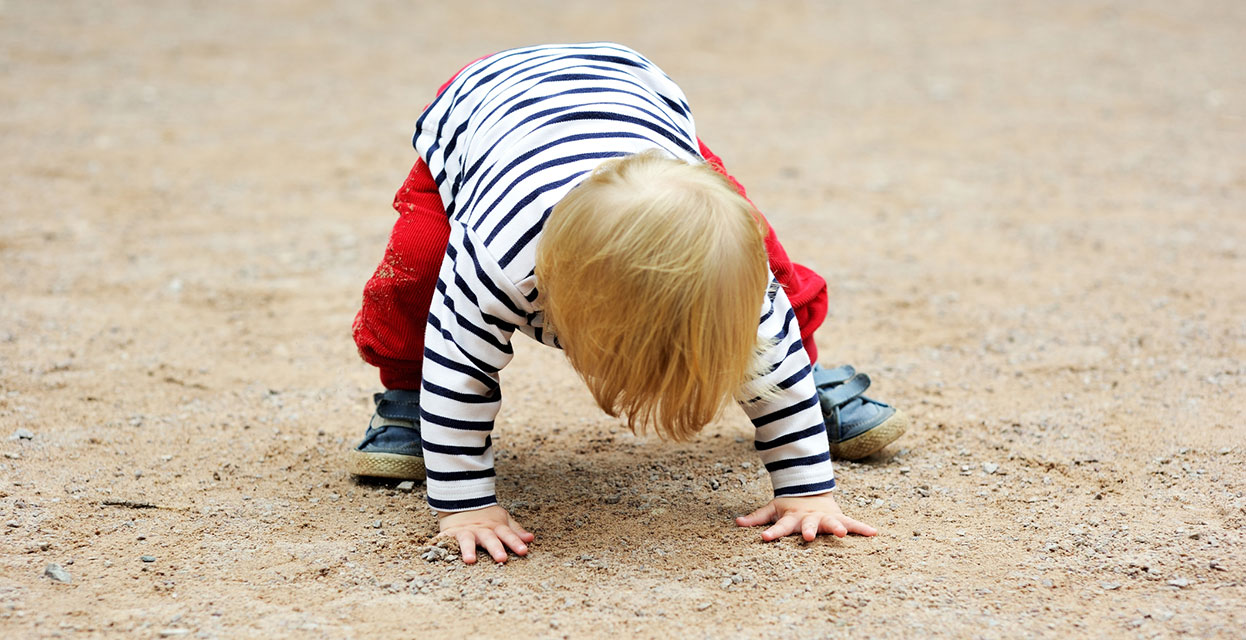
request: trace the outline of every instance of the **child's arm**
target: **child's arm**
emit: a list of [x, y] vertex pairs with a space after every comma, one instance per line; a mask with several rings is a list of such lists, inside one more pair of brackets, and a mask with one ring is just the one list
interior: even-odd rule
[[511, 336], [532, 308], [486, 253], [470, 229], [454, 223], [428, 318], [421, 390], [421, 432], [426, 473], [427, 497], [430, 506], [439, 513], [442, 534], [459, 539], [464, 561], [474, 563], [477, 543], [487, 549], [496, 560], [505, 560], [505, 546], [522, 555], [533, 538], [496, 503], [494, 457], [491, 435], [501, 400], [499, 372], [512, 358]]
[[[836, 487], [825, 426], [812, 375], [812, 367], [802, 343], [798, 323], [785, 292], [773, 278], [760, 307], [758, 338], [771, 344], [761, 356], [766, 366], [765, 373], [744, 387], [742, 407], [755, 427], [755, 447], [771, 477], [775, 498], [826, 494]], [[760, 398], [748, 399], [764, 390], [770, 391]]]
[[[820, 533], [829, 533], [841, 537], [850, 533], [871, 536], [877, 533], [873, 527], [844, 515], [829, 491], [812, 495], [778, 496], [782, 490], [779, 481], [774, 481], [777, 498], [750, 514], [736, 519], [738, 526], [752, 526], [774, 522], [762, 535], [764, 540], [771, 541], [799, 531], [810, 542]], [[773, 378], [780, 387], [780, 396], [786, 394], [796, 402], [802, 400], [802, 393], [788, 393], [795, 387], [801, 386], [811, 370], [805, 349], [795, 350], [800, 341], [794, 317], [786, 318], [786, 310], [792, 307], [781, 290], [778, 296], [769, 298], [762, 314], [758, 335], [764, 339], [779, 338], [771, 352], [773, 369], [770, 376], [781, 370], [796, 371], [794, 375], [784, 378], [777, 376]], [[812, 456], [804, 456], [793, 451], [785, 452], [771, 446], [769, 456], [763, 448], [763, 459], [770, 471], [820, 465], [824, 462], [830, 475], [829, 446], [824, 456], [821, 445], [827, 442], [823, 424], [823, 432], [815, 437], [818, 444]], [[730, 182], [743, 197], [748, 198], [744, 186], [728, 173], [722, 160], [698, 137], [699, 151], [704, 159]], [[746, 404], [745, 408], [751, 419], [760, 416], [764, 420], [767, 413], [774, 414], [776, 405], [782, 406], [782, 397], [776, 397], [767, 405]], [[789, 416], [789, 438], [797, 437], [789, 444], [797, 444], [808, 438], [809, 429], [805, 429], [806, 438], [798, 438], [803, 424]], [[776, 315], [786, 319], [777, 335], [773, 321]], [[759, 449], [776, 441], [761, 443], [761, 425], [758, 425]], [[817, 483], [806, 484], [805, 491], [818, 489]], [[829, 488], [834, 488], [834, 479], [829, 477]], [[770, 330], [766, 327], [768, 319], [771, 323]], [[804, 422], [815, 420], [811, 415]]]
[[845, 516], [830, 493], [835, 484], [825, 427], [817, 397], [808, 356], [802, 344], [798, 324], [784, 291], [773, 280], [762, 309], [758, 332], [760, 338], [770, 341], [771, 346], [764, 356], [770, 370], [756, 382], [771, 387], [772, 393], [764, 398], [742, 403], [756, 430], [756, 447], [771, 477], [775, 498], [765, 506], [736, 520], [739, 526], [753, 526], [770, 522], [776, 523], [763, 533], [763, 539], [769, 541], [799, 532], [809, 541], [822, 532], [842, 536], [852, 533], [869, 536], [877, 533], [871, 526]]

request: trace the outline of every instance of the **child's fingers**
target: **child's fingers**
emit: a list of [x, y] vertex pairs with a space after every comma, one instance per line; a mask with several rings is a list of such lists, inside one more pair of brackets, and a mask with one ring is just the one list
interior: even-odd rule
[[535, 538], [534, 534], [527, 531], [512, 518], [508, 518], [508, 523], [510, 528], [517, 533], [520, 539], [527, 543], [531, 543]]
[[853, 533], [864, 536], [873, 536], [877, 534], [877, 530], [873, 527], [869, 525], [846, 516], [840, 516], [839, 520], [846, 529], [846, 533]]
[[517, 554], [522, 556], [527, 553], [527, 546], [517, 533], [507, 526], [498, 526], [493, 531], [503, 543]]
[[801, 523], [801, 533], [804, 540], [810, 542], [814, 540], [819, 532], [819, 528], [823, 525], [825, 520], [830, 518], [820, 519], [817, 515], [810, 514], [804, 517]]
[[763, 540], [770, 541], [787, 536], [795, 531], [799, 522], [799, 517], [792, 515], [785, 515], [778, 520], [774, 525], [762, 533]]
[[821, 518], [821, 526], [823, 532], [830, 533], [840, 538], [844, 537], [848, 534], [849, 530], [841, 520], [849, 520], [843, 516], [838, 517], [830, 515], [826, 515]]
[[503, 544], [492, 530], [484, 529], [478, 529], [475, 533], [477, 544], [486, 549], [494, 560], [499, 563], [504, 563], [508, 558], [508, 554]]
[[460, 546], [461, 556], [465, 564], [474, 564], [476, 561], [476, 540], [474, 535], [469, 531], [460, 531], [454, 535]]
[[774, 520], [775, 516], [775, 508], [772, 502], [747, 515], [735, 518], [737, 525], [743, 527], [749, 527], [770, 522]]

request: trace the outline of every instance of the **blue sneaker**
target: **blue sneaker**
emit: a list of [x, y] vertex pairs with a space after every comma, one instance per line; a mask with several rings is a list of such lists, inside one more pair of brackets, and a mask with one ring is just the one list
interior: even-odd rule
[[347, 467], [350, 473], [359, 476], [402, 479], [407, 480], [424, 480], [425, 473], [419, 424], [419, 391], [388, 390], [374, 395], [376, 409], [363, 439], [349, 454]]
[[847, 365], [828, 370], [814, 363], [813, 375], [827, 431], [832, 456], [839, 459], [856, 460], [877, 452], [900, 437], [907, 429], [909, 421], [905, 415], [889, 405], [862, 395], [870, 385], [870, 378]]

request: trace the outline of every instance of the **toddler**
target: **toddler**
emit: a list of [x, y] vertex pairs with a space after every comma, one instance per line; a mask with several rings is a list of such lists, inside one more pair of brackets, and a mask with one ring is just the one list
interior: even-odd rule
[[713, 153], [697, 137], [686, 97], [667, 75], [638, 53], [615, 43], [537, 46], [506, 51], [474, 61], [445, 84], [417, 122], [414, 145], [421, 156], [394, 200], [399, 215], [383, 260], [368, 284], [352, 330], [362, 358], [379, 368], [384, 388], [364, 438], [350, 453], [351, 472], [363, 476], [426, 479], [428, 504], [439, 514], [441, 533], [459, 540], [463, 561], [473, 563], [479, 545], [497, 562], [525, 553], [533, 538], [496, 502], [491, 434], [501, 399], [499, 372], [512, 359], [511, 336], [517, 330], [544, 344], [561, 348], [607, 414], [625, 417], [632, 431], [653, 430], [666, 439], [688, 440], [734, 398], [756, 426], [756, 446], [772, 480], [775, 499], [736, 522], [742, 527], [774, 522], [761, 536], [768, 541], [798, 532], [808, 541], [820, 533], [874, 535], [874, 528], [844, 515], [829, 492], [835, 487], [830, 455], [854, 460], [879, 450], [904, 433], [906, 418], [890, 406], [863, 396], [870, 380], [850, 367], [820, 368], [812, 335], [826, 315], [826, 283], [816, 273], [789, 260], [773, 231]]

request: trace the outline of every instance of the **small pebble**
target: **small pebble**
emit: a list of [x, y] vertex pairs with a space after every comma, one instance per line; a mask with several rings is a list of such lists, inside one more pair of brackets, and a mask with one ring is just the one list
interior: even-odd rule
[[377, 520], [372, 523], [372, 527], [378, 529], [382, 528], [382, 524], [383, 524], [381, 520]]
[[29, 440], [34, 438], [34, 434], [31, 430], [24, 428], [18, 428], [9, 439], [14, 440]]
[[899, 468], [899, 473], [904, 474], [909, 474], [911, 472], [911, 468], [907, 466], [903, 466]]
[[396, 486], [397, 491], [409, 492], [414, 491], [415, 483], [412, 481], [403, 481]]
[[69, 584], [71, 581], [71, 576], [61, 565], [54, 563], [50, 563], [45, 567], [44, 575], [57, 582]]
[[145, 563], [152, 563], [156, 561], [156, 557], [149, 555], [144, 555], [140, 557], [141, 561]]
[[982, 465], [983, 471], [987, 474], [993, 474], [997, 472], [999, 468], [998, 464], [987, 462]]
[[1167, 582], [1168, 585], [1178, 588], [1184, 588], [1190, 585], [1190, 580], [1183, 578], [1177, 578]]
[[1104, 582], [1100, 584], [1102, 589], [1111, 591], [1112, 590], [1116, 590], [1120, 588], [1122, 584], [1109, 582]]
[[713, 603], [708, 601], [700, 603], [695, 607], [697, 611], [703, 611], [711, 607]]
[[721, 580], [720, 584], [720, 588], [724, 589], [728, 589], [734, 583], [730, 577], [726, 577]]
[[421, 556], [422, 559], [429, 562], [435, 562], [445, 560], [450, 557], [449, 552], [444, 548], [436, 546], [431, 546]]

